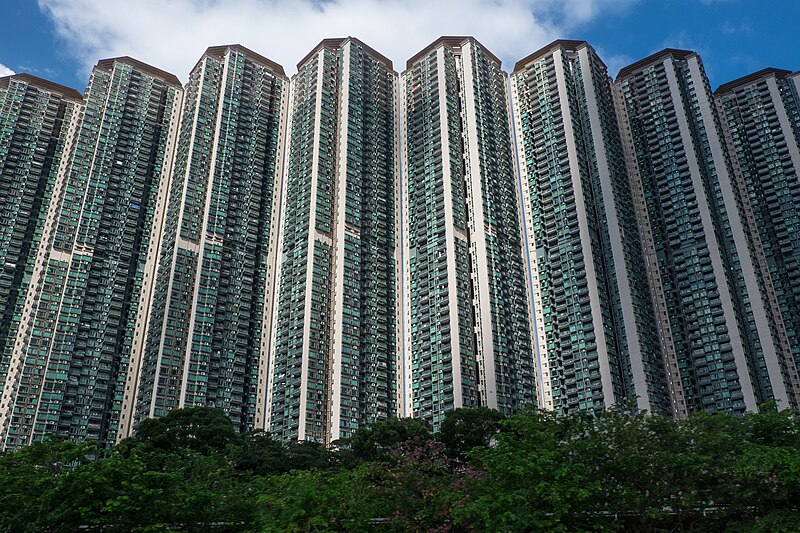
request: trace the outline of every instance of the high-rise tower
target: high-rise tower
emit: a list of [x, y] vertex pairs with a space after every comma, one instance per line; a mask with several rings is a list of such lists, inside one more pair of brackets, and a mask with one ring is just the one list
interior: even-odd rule
[[16, 342], [11, 357], [7, 383], [1, 400], [0, 431], [6, 446], [15, 448], [50, 433], [75, 439], [95, 439], [106, 445], [116, 439], [120, 412], [126, 394], [125, 377], [137, 319], [145, 310], [139, 306], [149, 260], [154, 252], [152, 230], [161, 217], [182, 95], [179, 81], [174, 76], [128, 57], [100, 61], [94, 69], [85, 94], [85, 107], [76, 132], [73, 150], [63, 167], [46, 226], [46, 249], [37, 259]]
[[563, 414], [580, 410], [598, 410], [633, 401], [639, 409], [667, 415], [671, 410], [668, 388], [622, 145], [613, 106], [611, 82], [604, 64], [587, 42], [558, 40], [517, 62], [510, 79], [520, 172], [524, 217], [536, 323], [537, 353], [541, 376], [540, 404], [544, 408]]
[[[0, 398], [9, 399], [2, 394], [6, 387], [15, 388], [8, 380], [19, 379], [16, 371], [8, 371], [20, 325], [23, 318], [37, 256], [46, 250], [45, 228], [59, 175], [59, 166], [68, 155], [81, 109], [82, 97], [77, 91], [26, 74], [0, 78], [0, 221], [0, 347]], [[0, 411], [6, 411], [8, 404], [2, 402]]]
[[407, 414], [429, 420], [436, 429], [449, 409], [484, 405], [508, 414], [536, 403], [530, 310], [523, 259], [516, 176], [509, 118], [507, 79], [499, 60], [472, 37], [441, 37], [409, 60], [402, 78], [404, 97], [404, 139], [405, 309], [406, 341], [404, 399]]
[[324, 40], [298, 64], [298, 72], [292, 80], [289, 140], [281, 234], [281, 253], [269, 390], [269, 430], [281, 439], [326, 442], [348, 437], [360, 425], [397, 415], [399, 275], [399, 139], [397, 76], [390, 61], [355, 38]]
[[758, 268], [751, 255], [729, 160], [711, 93], [699, 55], [689, 51], [666, 49], [622, 69], [615, 83], [619, 114], [636, 201], [642, 225], [644, 246], [671, 384], [675, 411], [680, 417], [694, 411], [756, 411], [760, 403], [776, 399], [782, 405], [790, 405], [790, 387], [781, 367], [780, 345], [776, 342], [758, 286]]
[[789, 403], [778, 403], [779, 408], [792, 407], [797, 408], [800, 401], [800, 385], [797, 371], [800, 359], [800, 73], [769, 68], [719, 86], [715, 95], [745, 214], [744, 220], [749, 230], [757, 258], [758, 276], [770, 322], [770, 329], [784, 357], [779, 361], [783, 373], [788, 376], [791, 387]]
[[283, 67], [240, 45], [209, 47], [192, 71], [186, 89], [167, 210], [151, 292], [142, 296], [142, 304], [150, 311], [137, 326], [127, 386], [131, 391], [123, 416], [126, 435], [145, 417], [160, 416], [179, 407], [206, 406], [223, 409], [240, 431], [264, 429], [268, 355], [277, 232], [288, 86]]

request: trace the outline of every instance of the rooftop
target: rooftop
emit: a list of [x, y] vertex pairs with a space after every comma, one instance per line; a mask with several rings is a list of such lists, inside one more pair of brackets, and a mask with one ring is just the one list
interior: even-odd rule
[[239, 52], [251, 59], [272, 70], [279, 76], [286, 78], [286, 75], [283, 66], [239, 44], [214, 46], [207, 48], [202, 57], [209, 56], [214, 57], [222, 60], [227, 50], [234, 50]]
[[59, 94], [66, 99], [78, 101], [83, 101], [83, 96], [77, 90], [25, 73], [21, 73], [0, 78], [0, 87], [7, 88], [11, 79], [22, 81], [46, 91]]
[[557, 49], [577, 49], [585, 46], [589, 46], [587, 42], [582, 40], [570, 40], [558, 39], [532, 53], [520, 60], [515, 64], [513, 72], [519, 71], [523, 69], [529, 64], [539, 59], [544, 56], [548, 55]]
[[350, 36], [343, 38], [332, 38], [324, 39], [302, 59], [297, 64], [297, 69], [300, 70], [301, 66], [307, 62], [312, 56], [324, 48], [334, 49], [341, 48], [346, 42], [351, 41], [356, 43], [378, 61], [382, 63], [391, 70], [393, 70], [393, 65], [392, 61], [358, 39]]
[[777, 78], [784, 78], [792, 75], [792, 71], [769, 67], [731, 81], [721, 85], [716, 89], [715, 94], [720, 94], [732, 91], [740, 87], [745, 86], [757, 81], [773, 76]]
[[115, 63], [121, 63], [130, 65], [142, 72], [161, 80], [168, 84], [181, 88], [182, 84], [175, 75], [162, 70], [128, 56], [105, 59], [98, 62], [95, 68], [107, 70], [112, 70]]
[[687, 50], [668, 48], [666, 48], [634, 63], [623, 68], [619, 72], [616, 79], [619, 80], [662, 60], [668, 57], [671, 57], [675, 59], [684, 60], [697, 53]]
[[443, 45], [452, 48], [459, 48], [469, 41], [474, 43], [481, 47], [488, 56], [500, 66], [502, 62], [497, 56], [492, 53], [483, 45], [473, 37], [469, 36], [441, 36], [409, 59], [406, 64], [406, 69], [408, 69], [425, 57], [432, 51]]

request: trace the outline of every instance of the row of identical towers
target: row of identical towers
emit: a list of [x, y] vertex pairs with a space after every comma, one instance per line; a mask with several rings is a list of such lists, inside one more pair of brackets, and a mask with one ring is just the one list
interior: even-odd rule
[[558, 40], [516, 63], [510, 79], [524, 224], [537, 340], [536, 360], [540, 379], [540, 405], [561, 414], [620, 405], [682, 417], [697, 411], [744, 413], [772, 401], [780, 408], [798, 408], [797, 274], [798, 251], [791, 230], [797, 222], [800, 129], [797, 73], [770, 69], [724, 84], [713, 94], [697, 53], [668, 48], [622, 69], [613, 83], [602, 61], [586, 42]]
[[289, 80], [279, 65], [240, 46], [210, 47], [192, 71], [185, 87], [174, 76], [128, 57], [100, 61], [93, 70], [85, 95], [23, 74], [0, 79], [0, 104], [4, 147], [0, 153], [1, 184], [11, 201], [2, 200], [4, 251], [5, 255], [2, 346], [0, 365], [0, 436], [3, 448], [15, 448], [52, 434], [73, 439], [94, 439], [107, 446], [131, 434], [140, 420], [180, 407], [198, 405], [223, 408], [240, 431], [263, 427], [265, 403], [283, 151]]
[[24, 74], [0, 79], [0, 119], [2, 123], [0, 169], [2, 183], [3, 267], [3, 323], [0, 341], [0, 434], [4, 448], [18, 447], [49, 434], [72, 438], [113, 442], [120, 433], [120, 412], [128, 394], [125, 382], [130, 366], [130, 354], [136, 341], [135, 327], [148, 310], [140, 305], [146, 282], [146, 266], [158, 243], [152, 228], [159, 224], [169, 178], [183, 91], [176, 77], [127, 57], [98, 62], [83, 97], [68, 89]]
[[580, 41], [557, 41], [517, 62], [510, 78], [522, 198], [534, 313], [536, 318], [537, 364], [541, 379], [540, 402], [543, 407], [562, 413], [600, 409], [633, 401], [638, 409], [664, 414], [672, 411], [641, 243], [609, 76], [601, 60], [587, 43]]
[[614, 82], [593, 48], [583, 41], [558, 40], [524, 58], [507, 75], [499, 59], [472, 37], [441, 37], [411, 58], [400, 75], [387, 58], [355, 38], [325, 39], [299, 63], [291, 81], [280, 65], [239, 45], [208, 48], [182, 86], [175, 76], [127, 57], [99, 61], [84, 94], [25, 74], [0, 78], [0, 448], [17, 448], [50, 434], [111, 444], [132, 434], [141, 421], [185, 406], [209, 406], [224, 409], [239, 431], [268, 430], [281, 439], [332, 443], [371, 421], [397, 416], [419, 416], [438, 428], [447, 410], [483, 405], [507, 413], [534, 406], [564, 414], [620, 406], [678, 417], [697, 411], [755, 412], [763, 402], [798, 408], [800, 351], [800, 74], [770, 68], [723, 85], [712, 94], [697, 53], [667, 49], [622, 69]]

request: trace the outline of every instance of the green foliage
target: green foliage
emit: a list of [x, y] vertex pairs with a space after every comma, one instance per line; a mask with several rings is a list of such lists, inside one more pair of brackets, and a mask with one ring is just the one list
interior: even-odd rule
[[381, 529], [387, 531], [448, 531], [454, 510], [464, 503], [465, 497], [459, 485], [464, 472], [447, 455], [443, 444], [432, 439], [420, 440], [410, 440], [397, 446], [389, 452], [383, 461], [371, 463], [361, 486], [375, 496], [375, 501], [370, 507], [374, 517], [381, 520]]
[[413, 440], [428, 440], [431, 436], [431, 428], [427, 422], [419, 419], [407, 418], [391, 418], [386, 420], [378, 421], [356, 430], [349, 442], [350, 451], [355, 458], [367, 461], [372, 461], [385, 458], [394, 447]]
[[741, 417], [700, 414], [681, 421], [614, 410], [559, 418], [547, 413], [524, 412], [506, 419], [486, 409], [453, 411], [434, 438], [424, 421], [401, 419], [382, 421], [358, 430], [347, 446], [333, 451], [314, 443], [281, 443], [262, 433], [239, 435], [221, 413], [206, 409], [188, 409], [143, 424], [138, 435], [103, 453], [91, 445], [52, 440], [0, 455], [0, 532], [100, 530], [112, 532], [135, 531], [390, 531], [700, 531], [763, 532], [800, 531], [800, 423], [792, 412], [770, 410]]
[[90, 444], [77, 444], [60, 440], [37, 442], [16, 452], [0, 455], [0, 532], [18, 532], [52, 530], [57, 530], [60, 512], [57, 508], [51, 510], [50, 505], [59, 506], [65, 476], [76, 466], [88, 463], [97, 450]]
[[240, 438], [229, 418], [221, 411], [215, 409], [199, 407], [174, 410], [162, 418], [145, 419], [140, 425], [133, 440], [137, 444], [143, 445], [166, 452], [174, 452], [180, 450], [192, 450], [206, 455], [223, 452], [228, 446], [238, 444]]
[[347, 470], [334, 473], [326, 473], [315, 470], [299, 470], [279, 476], [266, 478], [259, 488], [258, 505], [258, 513], [255, 521], [259, 531], [272, 532], [317, 532], [340, 531], [365, 531], [369, 529], [374, 509], [374, 496], [369, 492], [364, 490], [364, 466], [351, 470]]
[[493, 438], [500, 430], [500, 423], [506, 417], [497, 411], [484, 407], [477, 408], [461, 408], [448, 412], [437, 436], [440, 441], [444, 444], [448, 453], [452, 457], [462, 459], [474, 448], [481, 446], [488, 446]]
[[601, 525], [607, 519], [596, 515], [598, 500], [604, 489], [600, 482], [589, 475], [589, 466], [573, 450], [574, 441], [590, 436], [591, 420], [577, 416], [559, 419], [548, 413], [524, 413], [511, 418], [503, 423], [501, 432], [496, 436], [497, 444], [493, 447], [475, 449], [470, 455], [471, 462], [485, 474], [481, 477], [476, 477], [469, 486], [469, 493], [473, 496], [456, 515], [457, 523], [482, 530], [523, 531], [565, 531], [602, 529]]
[[228, 450], [229, 454], [236, 469], [254, 475], [262, 476], [275, 475], [296, 470], [324, 469], [329, 468], [334, 460], [332, 453], [321, 444], [310, 442], [297, 442], [283, 443], [273, 440], [268, 434], [257, 432], [243, 437], [240, 445]]

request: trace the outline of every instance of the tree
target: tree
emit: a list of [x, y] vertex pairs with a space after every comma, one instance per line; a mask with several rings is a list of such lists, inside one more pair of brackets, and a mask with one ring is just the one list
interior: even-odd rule
[[463, 468], [448, 457], [444, 445], [435, 439], [409, 440], [388, 450], [383, 460], [367, 464], [366, 474], [364, 478], [364, 490], [376, 497], [372, 507], [374, 517], [381, 520], [383, 531], [450, 531], [454, 509], [461, 507], [469, 496], [463, 489], [467, 486], [465, 482], [474, 474], [471, 470]]
[[462, 505], [453, 509], [453, 523], [469, 530], [498, 531], [584, 531], [609, 528], [610, 519], [596, 512], [598, 501], [602, 500], [603, 488], [582, 458], [571, 453], [572, 444], [576, 435], [587, 435], [591, 426], [591, 419], [584, 415], [556, 418], [554, 414], [543, 412], [523, 412], [509, 418], [501, 423], [501, 431], [495, 436], [495, 446], [475, 448], [468, 456], [470, 466], [477, 470], [477, 474], [468, 479], [461, 491], [469, 496]]
[[551, 413], [524, 412], [503, 420], [488, 410], [459, 410], [449, 415], [437, 440], [422, 420], [396, 419], [377, 422], [357, 431], [347, 447], [333, 452], [314, 442], [280, 443], [263, 433], [239, 436], [222, 414], [203, 409], [187, 410], [143, 425], [143, 432], [102, 454], [92, 445], [52, 440], [0, 455], [0, 532], [100, 530], [112, 532], [139, 531], [315, 531], [499, 530], [504, 531], [800, 531], [800, 421], [794, 413], [771, 411], [741, 416], [700, 413], [683, 420], [612, 410], [558, 417]]
[[384, 458], [391, 449], [403, 443], [416, 440], [421, 442], [431, 438], [431, 428], [425, 420], [410, 418], [391, 418], [386, 420], [377, 421], [356, 430], [349, 442], [351, 453], [355, 458], [366, 461], [372, 461]]
[[336, 472], [314, 470], [310, 471], [298, 470], [282, 475], [265, 478], [258, 487], [256, 525], [258, 531], [271, 532], [277, 531], [286, 532], [371, 531], [371, 519], [376, 516], [375, 504], [377, 496], [368, 489], [364, 479], [366, 466], [362, 465], [353, 469]]
[[236, 470], [245, 472], [257, 476], [265, 476], [278, 474], [287, 471], [286, 464], [286, 451], [283, 443], [275, 440], [267, 433], [261, 432], [255, 432], [242, 437], [239, 445], [229, 450], [229, 454]]
[[49, 505], [59, 502], [63, 498], [60, 488], [63, 478], [79, 465], [91, 462], [97, 451], [93, 443], [78, 444], [58, 439], [47, 441], [37, 442], [16, 451], [0, 454], [0, 532], [17, 532], [55, 530], [59, 527], [60, 514]]
[[493, 438], [500, 430], [500, 423], [506, 417], [497, 411], [483, 407], [478, 408], [461, 408], [450, 411], [446, 414], [437, 437], [445, 446], [448, 453], [451, 457], [463, 460], [472, 449], [481, 446], [488, 446]]
[[163, 417], [143, 420], [133, 438], [133, 443], [137, 445], [146, 445], [167, 452], [188, 449], [204, 454], [219, 453], [224, 451], [230, 445], [236, 445], [240, 444], [241, 437], [237, 434], [231, 421], [222, 411], [216, 409], [201, 407], [188, 408], [173, 410]]

